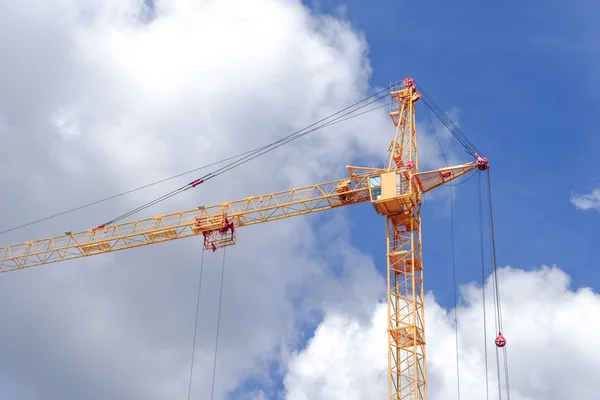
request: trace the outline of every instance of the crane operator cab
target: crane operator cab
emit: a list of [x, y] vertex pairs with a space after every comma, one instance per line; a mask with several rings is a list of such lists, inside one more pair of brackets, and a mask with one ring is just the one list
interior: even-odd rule
[[416, 190], [411, 190], [405, 171], [392, 170], [369, 178], [369, 188], [371, 201], [377, 213], [383, 215], [391, 215], [400, 213], [410, 208], [419, 201]]
[[369, 181], [370, 190], [371, 196], [371, 201], [380, 200], [381, 198], [381, 176], [377, 176], [375, 177], [371, 177]]

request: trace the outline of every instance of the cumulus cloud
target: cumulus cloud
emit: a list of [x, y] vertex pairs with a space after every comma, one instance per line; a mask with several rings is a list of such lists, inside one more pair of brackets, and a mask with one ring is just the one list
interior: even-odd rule
[[[592, 317], [600, 313], [600, 296], [589, 288], [570, 288], [570, 278], [558, 267], [543, 266], [537, 270], [525, 271], [508, 267], [499, 270], [499, 276], [504, 332], [508, 342], [507, 346], [511, 396], [514, 400], [547, 399], [557, 400], [572, 398], [593, 400], [598, 398], [595, 377], [600, 366], [600, 348], [596, 344], [600, 331], [600, 322]], [[387, 371], [385, 342], [387, 310], [385, 304], [379, 303], [369, 322], [362, 323], [347, 315], [333, 313], [326, 316], [306, 348], [291, 357], [285, 381], [288, 400], [298, 400], [386, 398], [387, 392]], [[474, 283], [461, 287], [461, 300], [458, 310], [458, 321], [461, 398], [471, 400], [486, 398], [483, 326], [482, 288]], [[454, 314], [441, 308], [430, 292], [426, 298], [428, 373], [428, 394], [432, 400], [454, 398], [457, 389]], [[497, 333], [494, 329], [492, 294], [492, 280], [488, 279], [485, 286], [487, 309], [487, 336], [491, 398], [497, 398], [497, 381], [494, 339]], [[501, 362], [501, 383], [505, 379]], [[573, 386], [564, 382], [577, 382]]]
[[[298, 1], [155, 1], [153, 7], [140, 0], [62, 0], [53, 2], [0, 3], [0, 36], [0, 56], [3, 61], [0, 81], [0, 133], [2, 230], [161, 179], [269, 143], [367, 96], [371, 71], [365, 38], [340, 17], [312, 13]], [[198, 276], [201, 265], [201, 243], [194, 239], [28, 269], [0, 276], [1, 321], [0, 342], [0, 397], [37, 400], [167, 398], [184, 397], [187, 392]], [[355, 315], [363, 323], [373, 311], [369, 299], [377, 299], [384, 286], [370, 258], [351, 248], [342, 210], [313, 224], [311, 218], [299, 218], [240, 230], [237, 245], [227, 250], [215, 399], [222, 399], [249, 378], [268, 381], [267, 367], [303, 341], [301, 327], [317, 323], [324, 310]], [[345, 165], [358, 157], [366, 163], [382, 162], [393, 132], [385, 107], [306, 137], [136, 216], [140, 218], [294, 187], [346, 176]], [[1, 236], [4, 245], [91, 228], [196, 178], [189, 176]], [[206, 255], [192, 396], [206, 399], [210, 393], [222, 257], [224, 251]], [[317, 245], [322, 234], [338, 244], [325, 253]], [[424, 168], [440, 162], [434, 150], [423, 161]]]
[[579, 210], [593, 210], [600, 211], [600, 188], [595, 188], [591, 193], [587, 194], [581, 194], [573, 193], [570, 199], [571, 203]]

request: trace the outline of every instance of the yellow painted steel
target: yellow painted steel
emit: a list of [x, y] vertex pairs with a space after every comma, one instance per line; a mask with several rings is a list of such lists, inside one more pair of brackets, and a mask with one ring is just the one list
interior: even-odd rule
[[392, 107], [390, 114], [397, 128], [395, 137], [389, 148], [391, 156], [386, 169], [347, 166], [350, 177], [329, 182], [195, 209], [58, 236], [0, 248], [0, 273], [29, 267], [84, 257], [195, 236], [203, 237], [205, 249], [214, 249], [235, 244], [236, 237], [235, 230], [226, 230], [229, 222], [236, 228], [370, 201], [378, 214], [386, 216], [387, 246], [388, 317], [388, 386], [389, 400], [405, 399], [426, 400], [425, 331], [420, 207], [422, 195], [477, 168], [476, 164], [472, 163], [419, 173], [414, 106], [420, 97], [412, 80], [409, 78], [391, 87]]
[[224, 213], [233, 222], [235, 228], [328, 209], [343, 205], [364, 202], [369, 200], [365, 176], [356, 175], [352, 182], [349, 178], [306, 187], [210, 206], [129, 222], [107, 226], [100, 229], [68, 234], [0, 248], [0, 273], [28, 267], [121, 250], [198, 235], [206, 231], [222, 228]]
[[[418, 175], [415, 179], [413, 174], [418, 174], [418, 157], [414, 106], [420, 96], [415, 90], [413, 80], [407, 80], [391, 91], [392, 101], [391, 115], [397, 129], [395, 138], [390, 147], [391, 156], [388, 170], [407, 169], [407, 185], [402, 188], [402, 198], [383, 199], [386, 219], [387, 244], [388, 320], [388, 394], [390, 399], [408, 399], [421, 400], [427, 398], [426, 381], [426, 361], [423, 287], [420, 207], [423, 182]], [[440, 185], [439, 181], [432, 184], [432, 188]], [[428, 181], [435, 177], [428, 175]]]

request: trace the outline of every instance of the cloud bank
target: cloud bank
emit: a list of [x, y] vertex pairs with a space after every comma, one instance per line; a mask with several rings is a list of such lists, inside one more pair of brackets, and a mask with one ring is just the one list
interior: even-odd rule
[[[508, 341], [507, 347], [511, 398], [516, 400], [577, 398], [590, 400], [598, 398], [595, 377], [600, 366], [600, 348], [595, 343], [600, 334], [600, 322], [595, 316], [600, 314], [600, 296], [588, 288], [574, 289], [570, 287], [570, 278], [556, 266], [543, 266], [530, 272], [517, 269], [506, 268], [499, 270], [499, 277], [504, 330]], [[290, 360], [288, 374], [285, 379], [288, 400], [298, 400], [387, 398], [387, 356], [385, 344], [387, 310], [385, 304], [379, 303], [369, 322], [361, 323], [347, 315], [333, 313], [326, 316], [306, 348], [295, 354]], [[458, 310], [459, 358], [461, 399], [472, 400], [486, 398], [482, 288], [474, 284], [461, 287], [461, 300]], [[430, 292], [426, 300], [428, 372], [428, 396], [434, 400], [456, 398], [457, 389], [455, 332], [453, 311], [447, 311], [440, 307]], [[486, 282], [488, 368], [490, 381], [490, 398], [498, 398], [494, 321], [492, 297], [492, 281]], [[501, 382], [504, 382], [504, 371], [501, 357]]]

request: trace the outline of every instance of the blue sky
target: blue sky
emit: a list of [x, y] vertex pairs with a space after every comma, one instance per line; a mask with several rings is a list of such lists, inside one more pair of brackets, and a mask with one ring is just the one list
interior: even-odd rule
[[[588, 192], [599, 182], [592, 161], [599, 143], [592, 104], [596, 99], [598, 55], [593, 46], [594, 38], [599, 29], [594, 27], [589, 2], [548, 1], [543, 9], [535, 2], [525, 5], [515, 2], [481, 5], [475, 2], [458, 3], [436, 2], [435, 6], [413, 3], [408, 7], [397, 1], [379, 1], [369, 6], [357, 0], [344, 2], [320, 1], [318, 5], [308, 4], [316, 10], [332, 12], [341, 5], [346, 5], [345, 12], [354, 27], [364, 32], [369, 45], [374, 86], [412, 75], [442, 109], [460, 108], [460, 129], [489, 157], [492, 167], [492, 189], [499, 265], [528, 269], [544, 264], [557, 264], [572, 276], [574, 286], [600, 286], [600, 276], [594, 240], [597, 221], [596, 215], [577, 211], [569, 201], [571, 191]], [[450, 220], [437, 202], [423, 207], [424, 255], [426, 269], [426, 288], [435, 292], [444, 305], [452, 305], [452, 287], [446, 278], [451, 278]], [[459, 284], [480, 278], [477, 196], [478, 179], [474, 178], [459, 187], [455, 203], [456, 255]], [[380, 266], [385, 263], [383, 222], [366, 205], [350, 211], [353, 223], [353, 242], [374, 256]], [[416, 113], [419, 120], [426, 122], [427, 115], [422, 104]], [[394, 127], [390, 123], [390, 131], [381, 134], [392, 135]]]

